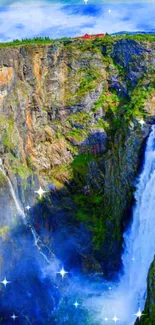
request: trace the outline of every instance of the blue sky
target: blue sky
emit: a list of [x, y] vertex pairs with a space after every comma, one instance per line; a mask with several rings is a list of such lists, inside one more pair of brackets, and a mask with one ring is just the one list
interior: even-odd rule
[[88, 0], [88, 4], [85, 4], [84, 0], [63, 0], [59, 1], [53, 0], [42, 0], [36, 1], [24, 0], [20, 1], [16, 0], [0, 0], [0, 41], [7, 41], [29, 37], [42, 36], [49, 36], [52, 38], [57, 38], [67, 36], [73, 36], [82, 35], [87, 32], [92, 34], [105, 32], [112, 33], [122, 31], [147, 31], [155, 29], [155, 1], [151, 1], [142, 0], [137, 3], [137, 0], [130, 1], [108, 0], [110, 1], [102, 0]]

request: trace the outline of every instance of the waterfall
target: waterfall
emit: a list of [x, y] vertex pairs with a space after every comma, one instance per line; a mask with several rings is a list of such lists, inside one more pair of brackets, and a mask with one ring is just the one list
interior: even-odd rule
[[[105, 284], [105, 289], [99, 297], [92, 297], [86, 301], [86, 308], [90, 306], [96, 314], [96, 318], [99, 323], [110, 325], [114, 323], [115, 315], [118, 319], [118, 324], [123, 325], [134, 325], [136, 318], [136, 314], [138, 310], [143, 311], [146, 298], [147, 280], [147, 276], [150, 265], [153, 260], [155, 252], [155, 124], [151, 129], [151, 131], [146, 146], [143, 168], [137, 180], [135, 195], [135, 204], [133, 208], [133, 219], [132, 224], [124, 235], [124, 252], [122, 257], [123, 267], [123, 275], [120, 275], [119, 283], [113, 283]], [[109, 285], [110, 291], [106, 290]]]
[[6, 173], [1, 159], [0, 160], [0, 169], [4, 176], [7, 180], [10, 190], [10, 192], [14, 201], [15, 205], [16, 208], [19, 214], [23, 219], [23, 220], [25, 224], [25, 214], [20, 205], [17, 199], [13, 186], [9, 178]]
[[124, 285], [128, 287], [128, 294], [130, 294], [132, 300], [132, 304], [137, 305], [142, 311], [144, 306], [146, 296], [147, 278], [148, 271], [151, 263], [154, 257], [155, 251], [155, 126], [152, 126], [151, 132], [147, 142], [144, 162], [143, 169], [139, 177], [136, 188], [135, 197], [136, 203], [133, 209], [133, 222], [131, 228], [126, 232], [124, 236], [125, 246], [125, 251], [122, 258], [124, 267], [124, 276], [122, 280], [124, 283]]
[[143, 168], [137, 180], [135, 195], [135, 204], [133, 208], [133, 220], [131, 226], [124, 235], [124, 252], [122, 259], [124, 272], [116, 290], [117, 297], [117, 301], [116, 305], [119, 305], [118, 311], [118, 317], [123, 320], [121, 324], [129, 325], [133, 325], [135, 321], [134, 315], [140, 310], [143, 311], [146, 299], [147, 279], [148, 272], [150, 265], [153, 260], [155, 252], [155, 124], [151, 129], [151, 131], [146, 146]]
[[[22, 218], [24, 225], [26, 225], [30, 230], [32, 234], [34, 241], [34, 246], [36, 246], [39, 252], [43, 257], [46, 262], [46, 263], [51, 264], [51, 260], [49, 259], [54, 256], [53, 255], [53, 254], [50, 249], [50, 248], [41, 241], [40, 237], [30, 223], [28, 223], [26, 219], [26, 215], [23, 208], [21, 207], [16, 195], [15, 191], [11, 182], [5, 171], [5, 169], [3, 165], [1, 158], [0, 161], [0, 169], [4, 176], [7, 180], [9, 186], [10, 192], [14, 201], [17, 211]], [[50, 258], [44, 253], [43, 250], [45, 250], [49, 252]]]

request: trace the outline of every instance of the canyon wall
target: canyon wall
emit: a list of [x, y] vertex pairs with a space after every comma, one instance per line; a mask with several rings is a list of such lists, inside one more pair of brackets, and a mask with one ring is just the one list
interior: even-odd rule
[[[54, 249], [56, 254], [61, 258], [61, 253], [56, 251], [56, 244], [59, 239], [60, 229], [64, 243], [71, 236], [71, 252], [68, 258], [68, 264], [76, 254], [75, 266], [82, 268], [83, 272], [93, 271], [102, 272], [105, 277], [110, 278], [114, 276], [121, 267], [122, 233], [131, 218], [131, 206], [133, 202], [134, 181], [140, 167], [143, 156], [144, 145], [155, 116], [154, 71], [155, 55], [153, 42], [140, 42], [128, 39], [116, 40], [108, 37], [102, 40], [65, 42], [57, 41], [48, 45], [27, 45], [0, 49], [0, 152], [3, 165], [23, 205], [34, 205], [38, 215], [33, 221], [39, 232], [43, 234], [43, 238], [54, 238], [55, 244]], [[48, 192], [44, 199], [36, 204], [34, 192], [39, 184]], [[7, 199], [10, 216], [15, 214], [11, 197], [2, 190], [1, 201], [3, 206]], [[1, 224], [1, 234], [6, 236], [7, 229], [2, 214], [0, 218]], [[0, 173], [0, 182], [7, 192], [7, 182]]]

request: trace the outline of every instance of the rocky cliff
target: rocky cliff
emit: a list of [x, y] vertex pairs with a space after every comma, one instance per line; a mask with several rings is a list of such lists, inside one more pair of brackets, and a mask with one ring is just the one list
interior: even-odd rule
[[148, 275], [147, 284], [147, 297], [144, 310], [141, 319], [136, 321], [136, 325], [138, 324], [143, 325], [154, 325], [155, 323], [155, 260], [154, 260], [151, 265], [150, 268]]
[[[3, 166], [24, 206], [28, 204], [35, 204], [34, 191], [39, 182], [48, 193], [43, 201], [35, 205], [37, 216], [33, 221], [34, 225], [43, 235], [43, 241], [53, 238], [54, 242], [53, 250], [60, 258], [66, 255], [65, 242], [71, 237], [71, 251], [68, 255], [67, 263], [82, 268], [83, 272], [92, 271], [103, 272], [105, 277], [110, 278], [119, 270], [121, 265], [122, 233], [130, 218], [130, 208], [133, 200], [134, 180], [137, 174], [143, 154], [143, 147], [155, 114], [155, 105], [154, 82], [153, 78], [155, 58], [155, 43], [147, 41], [142, 42], [128, 39], [116, 39], [109, 36], [102, 40], [65, 42], [56, 41], [48, 45], [27, 45], [0, 49], [0, 152]], [[1, 203], [6, 207], [5, 200], [13, 206], [7, 190], [7, 183], [4, 176], [0, 173], [0, 181], [6, 192], [2, 189]], [[56, 247], [61, 235], [65, 249], [60, 252]], [[3, 237], [7, 232], [7, 228], [1, 215], [1, 231]], [[8, 212], [13, 218], [15, 211], [8, 206]]]

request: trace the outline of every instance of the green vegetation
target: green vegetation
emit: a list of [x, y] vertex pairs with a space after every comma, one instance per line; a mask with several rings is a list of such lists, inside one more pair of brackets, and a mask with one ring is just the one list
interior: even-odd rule
[[143, 82], [144, 78], [140, 80], [136, 87], [130, 92], [130, 99], [126, 105], [124, 105], [124, 118], [130, 119], [133, 117], [144, 117], [149, 114], [145, 112], [144, 108], [146, 101], [149, 97], [155, 93], [155, 82], [153, 77], [149, 75], [147, 78], [149, 79], [150, 77], [150, 81], [149, 85], [145, 86], [144, 86]]
[[[93, 238], [92, 240], [94, 245], [94, 249], [100, 249], [103, 244], [105, 239], [106, 229], [106, 222], [105, 224], [106, 219], [104, 217], [102, 209], [103, 209], [103, 194], [95, 193], [94, 192], [90, 194], [75, 194], [74, 196], [74, 200], [78, 208], [76, 214], [76, 219], [81, 222], [84, 222], [87, 226], [92, 232]], [[85, 175], [84, 173], [83, 171], [83, 175]]]
[[5, 227], [0, 228], [0, 237], [4, 238], [8, 232], [9, 231], [9, 227], [7, 226], [3, 226]]
[[[110, 215], [110, 209], [107, 205], [107, 209], [105, 209], [106, 205], [103, 191], [91, 190], [91, 192], [86, 194], [78, 193], [74, 194], [74, 201], [77, 207], [77, 211], [75, 217], [79, 222], [83, 222], [92, 233], [93, 238], [92, 239], [93, 244], [95, 250], [100, 250], [106, 239], [108, 229], [107, 226], [108, 223], [112, 225], [113, 229], [113, 233], [111, 235], [111, 240], [113, 236], [120, 243], [121, 243], [120, 220], [116, 221], [114, 215]], [[82, 182], [82, 176], [86, 177], [83, 171], [80, 175], [81, 175], [81, 184]], [[79, 179], [78, 182], [79, 185]]]
[[94, 157], [93, 155], [89, 154], [81, 154], [74, 158], [72, 165], [73, 179], [75, 183], [75, 193], [73, 194], [73, 198], [77, 208], [75, 215], [76, 220], [80, 222], [84, 222], [91, 231], [93, 235], [93, 239], [94, 249], [99, 249], [104, 241], [104, 236], [106, 227], [105, 226], [105, 219], [103, 215], [103, 192], [96, 190], [91, 190], [85, 193], [78, 192], [78, 188], [79, 190], [87, 184], [87, 178], [89, 170], [89, 164], [90, 162], [98, 160], [98, 157]]
[[135, 35], [127, 34], [119, 34], [121, 35], [117, 35], [113, 36], [116, 40], [124, 38], [122, 39], [128, 39], [138, 41], [143, 41], [141, 42], [145, 41], [154, 42], [155, 40], [155, 34], [133, 34]]
[[18, 137], [15, 131], [14, 126], [14, 121], [13, 121], [9, 119], [3, 118], [5, 117], [0, 117], [0, 130], [2, 139], [2, 143], [7, 150], [10, 151], [16, 148], [16, 147], [18, 143]]
[[77, 46], [78, 45], [83, 48], [87, 49], [99, 47], [104, 46], [102, 45], [107, 44], [111, 45], [116, 41], [120, 39], [129, 39], [137, 41], [145, 41], [154, 42], [155, 40], [155, 34], [137, 34], [133, 35], [129, 34], [113, 35], [106, 34], [104, 38], [97, 38], [93, 40], [87, 40], [83, 41], [77, 40], [73, 40], [69, 37], [65, 37], [56, 39], [50, 39], [50, 37], [38, 37], [27, 39], [18, 40], [18, 39], [14, 40], [11, 42], [0, 43], [0, 48], [11, 47], [13, 47], [25, 45], [34, 45], [32, 44], [41, 45], [52, 44], [56, 42], [60, 42], [67, 46], [72, 42], [72, 44]]
[[81, 174], [82, 178], [82, 182], [84, 180], [83, 177], [87, 177], [88, 165], [90, 161], [95, 160], [95, 157], [93, 155], [89, 154], [79, 154], [79, 155], [75, 157], [73, 161], [71, 167], [72, 165], [73, 172], [76, 173], [76, 172], [80, 174]]
[[2, 188], [3, 187], [7, 185], [7, 181], [1, 170], [0, 171], [0, 192]]
[[116, 94], [106, 90], [104, 90], [98, 100], [95, 102], [94, 107], [94, 111], [95, 113], [97, 109], [101, 107], [103, 107], [105, 111], [109, 109], [110, 109], [114, 112], [116, 112], [120, 101], [118, 96]]
[[99, 118], [97, 122], [94, 126], [96, 127], [94, 128], [103, 128], [107, 133], [110, 127], [110, 124], [102, 118]]
[[[69, 78], [68, 83], [68, 90], [65, 94], [66, 101], [69, 106], [77, 103], [81, 98], [85, 96], [89, 93], [96, 89], [99, 83], [103, 81], [103, 77], [100, 70], [98, 66], [94, 64], [88, 63], [89, 59], [85, 58], [87, 65], [87, 67], [83, 67], [78, 69], [77, 70], [72, 77]], [[76, 90], [72, 91], [69, 86], [73, 84], [72, 83], [76, 85]], [[78, 58], [75, 59], [78, 60]]]
[[[7, 153], [9, 161], [9, 164], [11, 168], [12, 173], [19, 176], [20, 177], [25, 181], [23, 185], [24, 185], [25, 189], [27, 185], [27, 181], [28, 177], [32, 174], [32, 169], [27, 166], [23, 163], [21, 163], [20, 159], [16, 157], [17, 150], [19, 143], [19, 138], [17, 134], [15, 126], [15, 122], [13, 120], [2, 117], [0, 119], [0, 123], [1, 141], [5, 151]], [[7, 183], [4, 177], [0, 171], [0, 181], [3, 186]], [[30, 162], [30, 160], [27, 161]]]
[[27, 45], [47, 45], [52, 44], [56, 42], [62, 42], [66, 44], [71, 40], [71, 38], [63, 37], [65, 38], [57, 39], [53, 40], [48, 37], [42, 38], [44, 37], [37, 37], [33, 38], [27, 39], [17, 40], [19, 39], [14, 40], [11, 42], [0, 43], [0, 48], [13, 47]]
[[47, 178], [48, 175], [48, 179], [55, 185], [58, 190], [63, 188], [65, 183], [67, 182], [68, 183], [71, 179], [72, 174], [71, 173], [69, 166], [65, 163], [60, 164], [62, 165], [57, 165], [52, 168], [48, 173], [46, 172], [45, 174]]
[[71, 125], [72, 126], [74, 126], [75, 123], [82, 125], [87, 125], [88, 122], [91, 121], [91, 117], [89, 113], [85, 112], [77, 112], [79, 113], [69, 115], [69, 117], [67, 119]]
[[13, 174], [20, 176], [21, 178], [27, 180], [27, 179], [31, 174], [32, 176], [32, 170], [28, 167], [24, 165], [26, 164], [21, 163], [20, 159], [18, 158], [16, 158], [11, 155], [10, 154], [11, 162], [11, 167]]
[[66, 138], [69, 139], [71, 140], [69, 141], [74, 141], [78, 143], [78, 142], [82, 142], [86, 137], [87, 135], [85, 131], [80, 129], [73, 128], [70, 132], [66, 134]]
[[95, 88], [96, 84], [95, 81], [97, 78], [97, 77], [90, 73], [91, 74], [89, 74], [83, 78], [83, 79], [80, 83], [80, 85], [78, 89], [77, 94], [75, 95], [79, 96], [77, 97], [85, 95], [86, 93], [91, 91]]
[[27, 183], [28, 178], [35, 172], [32, 169], [25, 164], [21, 162], [19, 158], [16, 158], [10, 151], [8, 154], [8, 163], [10, 167], [10, 172], [11, 172], [15, 175], [20, 177], [21, 178], [23, 182], [22, 185], [25, 191], [28, 185], [28, 181]]
[[[19, 144], [19, 139], [17, 134], [15, 131], [14, 121], [1, 117], [0, 120], [0, 127], [2, 143], [5, 149], [5, 153], [7, 151], [10, 162], [10, 166], [13, 173], [19, 176], [26, 181], [28, 177], [32, 174], [32, 170], [28, 167], [20, 162], [20, 159], [15, 156], [17, 151], [17, 147]], [[0, 180], [3, 186], [4, 184], [5, 186], [6, 180], [4, 178], [4, 176], [0, 174]], [[26, 187], [26, 182], [25, 185]]]

